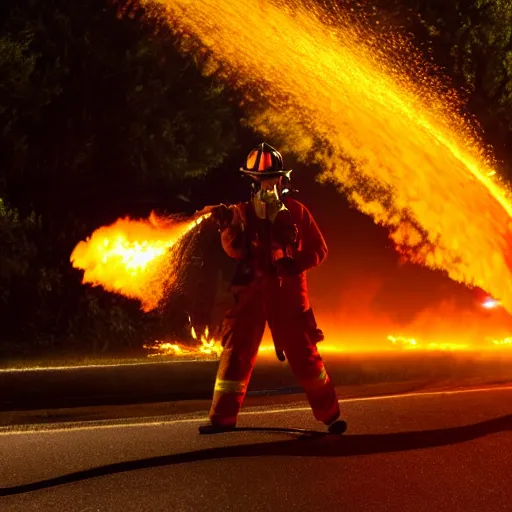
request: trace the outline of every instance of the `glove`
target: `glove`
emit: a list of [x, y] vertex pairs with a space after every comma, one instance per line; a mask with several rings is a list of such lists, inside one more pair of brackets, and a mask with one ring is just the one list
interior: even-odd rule
[[212, 215], [221, 230], [225, 229], [228, 225], [232, 222], [234, 215], [233, 209], [223, 204], [216, 206], [212, 211]]
[[280, 259], [275, 262], [277, 269], [278, 276], [283, 277], [290, 277], [300, 275], [301, 271], [295, 259], [286, 257]]
[[292, 246], [297, 243], [298, 233], [298, 227], [294, 224], [286, 224], [277, 226], [276, 232], [276, 239], [283, 245], [288, 246]]
[[314, 313], [311, 307], [307, 310], [301, 314], [301, 319], [305, 330], [312, 343], [316, 344], [326, 339], [322, 330], [318, 328], [315, 317]]

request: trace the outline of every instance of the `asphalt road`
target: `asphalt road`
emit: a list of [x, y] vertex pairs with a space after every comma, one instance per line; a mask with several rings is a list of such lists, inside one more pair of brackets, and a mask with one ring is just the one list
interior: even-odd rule
[[[1, 512], [22, 511], [288, 511], [507, 511], [512, 511], [512, 386], [482, 390], [421, 393], [399, 396], [353, 399], [341, 402], [349, 427], [346, 435], [302, 438], [295, 434], [259, 432], [239, 432], [210, 436], [198, 436], [197, 429], [203, 418], [193, 416], [164, 422], [112, 423], [99, 426], [75, 425], [71, 428], [0, 433], [0, 508]], [[307, 406], [282, 409], [268, 407], [250, 410], [241, 416], [239, 425], [319, 428]]]
[[[131, 405], [139, 403], [172, 402], [187, 400], [210, 400], [219, 361], [172, 361], [134, 364], [120, 364], [30, 369], [0, 369], [0, 413], [24, 410], [67, 408], [107, 405]], [[354, 386], [410, 382], [415, 381], [451, 381], [457, 383], [470, 379], [490, 383], [509, 382], [512, 374], [512, 357], [503, 353], [472, 353], [441, 351], [425, 352], [399, 351], [384, 353], [325, 353], [323, 357], [331, 378], [336, 386]], [[249, 394], [279, 390], [289, 392], [299, 387], [287, 363], [280, 363], [272, 352], [259, 355], [249, 386]]]

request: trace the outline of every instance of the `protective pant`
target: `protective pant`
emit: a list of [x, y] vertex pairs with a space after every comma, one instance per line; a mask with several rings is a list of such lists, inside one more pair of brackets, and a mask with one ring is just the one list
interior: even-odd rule
[[328, 424], [339, 417], [339, 405], [335, 390], [314, 343], [309, 338], [299, 317], [304, 310], [304, 298], [301, 294], [301, 283], [295, 279], [271, 279], [260, 286], [253, 285], [241, 288], [235, 293], [236, 303], [234, 308], [226, 314], [223, 336], [224, 349], [222, 353], [216, 379], [213, 400], [210, 412], [211, 424], [222, 425], [235, 425], [246, 393], [266, 324], [268, 322], [276, 347], [284, 350], [289, 364], [296, 378], [305, 391], [314, 415], [318, 421]]

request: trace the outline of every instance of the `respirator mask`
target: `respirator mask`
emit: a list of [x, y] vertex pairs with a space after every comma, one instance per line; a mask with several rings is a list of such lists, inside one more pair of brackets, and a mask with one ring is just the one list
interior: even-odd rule
[[281, 199], [279, 189], [279, 180], [266, 180], [260, 182], [258, 190], [252, 197], [252, 201], [256, 215], [261, 219], [269, 220], [273, 222], [278, 213], [282, 210], [286, 209]]

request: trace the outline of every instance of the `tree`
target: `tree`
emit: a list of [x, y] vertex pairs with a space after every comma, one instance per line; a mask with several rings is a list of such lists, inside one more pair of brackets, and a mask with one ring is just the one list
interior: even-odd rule
[[4, 176], [0, 193], [21, 209], [55, 214], [69, 211], [70, 206], [87, 208], [92, 200], [100, 210], [122, 196], [123, 206], [137, 200], [140, 193], [153, 187], [171, 186], [181, 179], [202, 174], [221, 162], [233, 142], [234, 119], [223, 88], [211, 79], [202, 76], [192, 61], [176, 52], [171, 32], [160, 26], [155, 18], [146, 18], [142, 8], [120, 19], [114, 5], [104, 0], [86, 0], [82, 2], [23, 0], [19, 2], [10, 1], [11, 7], [0, 31], [1, 62], [0, 124], [2, 128], [0, 163]]
[[486, 140], [494, 146], [500, 159], [507, 161], [512, 157], [512, 148], [510, 135], [512, 131], [512, 3], [508, 0], [455, 0], [448, 2], [444, 0], [379, 0], [380, 11], [374, 17], [388, 16], [386, 26], [399, 26], [414, 34], [414, 42], [421, 45], [426, 55], [452, 79], [453, 85], [463, 92], [469, 112], [475, 115], [483, 128]]
[[502, 157], [511, 156], [512, 147], [508, 141], [512, 128], [512, 4], [507, 0], [473, 0], [453, 2], [454, 14], [449, 18], [454, 21], [452, 26], [432, 20], [435, 24], [429, 25], [430, 33], [438, 34], [449, 48], [455, 74], [460, 78], [470, 95], [469, 107], [477, 116], [488, 135]]
[[21, 354], [36, 348], [81, 348], [86, 351], [108, 350], [131, 345], [140, 346], [159, 318], [143, 316], [136, 302], [81, 285], [81, 273], [71, 268], [69, 257], [76, 243], [90, 234], [92, 230], [123, 215], [147, 215], [157, 200], [167, 197], [170, 210], [185, 181], [196, 179], [221, 163], [234, 145], [236, 124], [227, 90], [211, 77], [203, 77], [194, 60], [179, 52], [170, 29], [153, 12], [150, 18], [141, 7], [123, 16], [112, 1], [102, 0], [67, 1], [5, 0], [0, 7], [0, 197], [6, 201], [0, 209], [0, 229], [3, 243], [0, 258], [0, 339], [9, 340]]

